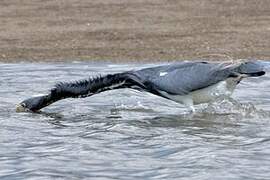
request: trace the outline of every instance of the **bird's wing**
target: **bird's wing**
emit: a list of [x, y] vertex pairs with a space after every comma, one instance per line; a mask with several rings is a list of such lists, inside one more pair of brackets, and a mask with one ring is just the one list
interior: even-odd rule
[[160, 66], [155, 68], [151, 68], [140, 70], [142, 71], [137, 71], [137, 75], [146, 83], [150, 84], [152, 88], [154, 88], [159, 91], [164, 91], [170, 94], [183, 95], [187, 94], [192, 91], [204, 88], [219, 82], [220, 81], [224, 80], [230, 76], [231, 72], [230, 68], [228, 68], [223, 64], [212, 63], [198, 62], [183, 62], [185, 63], [180, 63], [164, 66]]

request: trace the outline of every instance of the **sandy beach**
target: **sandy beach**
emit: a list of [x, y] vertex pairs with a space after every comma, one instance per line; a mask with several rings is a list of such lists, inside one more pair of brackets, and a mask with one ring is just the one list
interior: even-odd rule
[[131, 61], [141, 62], [148, 61], [161, 61], [207, 59], [221, 60], [236, 59], [270, 59], [270, 2], [266, 0], [183, 0], [105, 0], [99, 1], [83, 0], [0, 0], [0, 62], [35, 61], [61, 61], [84, 60], [94, 61], [105, 60], [114, 62]]

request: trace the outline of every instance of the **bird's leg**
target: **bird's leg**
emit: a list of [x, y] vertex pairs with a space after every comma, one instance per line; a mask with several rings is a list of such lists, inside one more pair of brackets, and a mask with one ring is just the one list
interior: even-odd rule
[[187, 98], [184, 98], [183, 100], [183, 104], [187, 107], [188, 111], [192, 114], [195, 113], [195, 110], [193, 101], [191, 97]]
[[193, 105], [188, 107], [190, 113], [195, 113], [195, 109]]

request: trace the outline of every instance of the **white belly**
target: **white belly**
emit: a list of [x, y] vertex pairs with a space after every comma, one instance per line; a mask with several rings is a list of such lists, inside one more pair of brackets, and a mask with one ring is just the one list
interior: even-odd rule
[[174, 101], [185, 104], [186, 105], [191, 106], [194, 104], [209, 103], [207, 102], [213, 101], [219, 97], [222, 96], [231, 96], [235, 88], [236, 84], [228, 83], [228, 81], [222, 81], [218, 83], [208, 87], [194, 91], [193, 91], [186, 95], [171, 95], [165, 92], [161, 92], [163, 95]]
[[214, 85], [210, 86], [206, 88], [191, 92], [189, 95], [192, 99], [194, 104], [206, 103], [214, 100], [221, 96], [231, 96], [233, 92], [234, 88], [228, 88], [227, 82], [226, 81], [222, 81]]

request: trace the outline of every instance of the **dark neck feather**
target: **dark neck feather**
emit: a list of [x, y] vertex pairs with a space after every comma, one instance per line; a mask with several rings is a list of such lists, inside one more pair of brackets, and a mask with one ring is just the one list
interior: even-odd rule
[[81, 98], [86, 97], [108, 90], [123, 88], [128, 88], [135, 84], [142, 87], [144, 85], [140, 83], [140, 80], [136, 78], [136, 76], [130, 73], [120, 73], [118, 74], [108, 75], [101, 77], [101, 76], [84, 80], [74, 82], [64, 83], [58, 83], [55, 87], [50, 90], [49, 94], [41, 96], [30, 98], [22, 102], [21, 104], [24, 104], [25, 108], [29, 109], [33, 111], [37, 111], [59, 100], [67, 98]]

